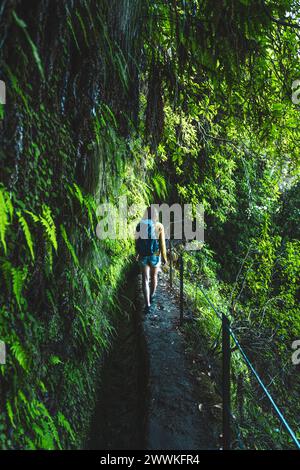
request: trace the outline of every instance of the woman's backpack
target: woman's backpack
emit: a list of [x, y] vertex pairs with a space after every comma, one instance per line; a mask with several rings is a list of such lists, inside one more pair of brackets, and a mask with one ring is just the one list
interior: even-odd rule
[[139, 238], [137, 238], [136, 244], [137, 252], [141, 257], [146, 256], [150, 256], [159, 251], [159, 243], [156, 232], [155, 227], [155, 223], [150, 219], [142, 219], [140, 223], [137, 226], [137, 230], [139, 233]]

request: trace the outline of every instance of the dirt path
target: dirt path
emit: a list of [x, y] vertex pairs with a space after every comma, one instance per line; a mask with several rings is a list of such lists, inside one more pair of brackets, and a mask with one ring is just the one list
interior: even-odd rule
[[[142, 314], [142, 322], [148, 356], [148, 413], [146, 429], [146, 449], [198, 450], [218, 448], [215, 423], [213, 425], [207, 411], [211, 405], [211, 398], [208, 388], [212, 387], [207, 376], [202, 380], [195, 376], [195, 368], [190, 356], [187, 352], [187, 345], [183, 330], [179, 325], [179, 305], [174, 299], [174, 294], [170, 291], [165, 274], [160, 273], [159, 285], [151, 313], [146, 315]], [[142, 311], [143, 299], [139, 293], [139, 299]], [[141, 280], [139, 275], [139, 287], [141, 290]]]

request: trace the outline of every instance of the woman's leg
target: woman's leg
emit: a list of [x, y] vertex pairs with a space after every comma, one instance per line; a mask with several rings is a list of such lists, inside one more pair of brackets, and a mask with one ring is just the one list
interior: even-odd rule
[[143, 292], [145, 300], [146, 306], [150, 306], [150, 295], [149, 282], [150, 266], [148, 265], [146, 265], [142, 267], [142, 282]]
[[150, 296], [152, 297], [155, 293], [157, 287], [158, 281], [158, 275], [159, 267], [154, 266], [156, 267], [151, 266], [150, 270], [151, 278], [151, 287]]

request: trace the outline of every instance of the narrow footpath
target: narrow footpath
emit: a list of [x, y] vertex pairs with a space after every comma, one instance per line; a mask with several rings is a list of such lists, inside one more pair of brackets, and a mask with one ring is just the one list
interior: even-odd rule
[[216, 402], [216, 397], [210, 377], [204, 372], [195, 375], [195, 364], [187, 350], [188, 345], [183, 329], [179, 324], [179, 305], [174, 294], [170, 289], [166, 274], [162, 272], [159, 275], [159, 286], [150, 313], [145, 315], [143, 308], [144, 303], [141, 292], [141, 275], [138, 276], [138, 302], [140, 306], [142, 329], [144, 335], [148, 361], [147, 406], [146, 433], [145, 437], [146, 449], [167, 450], [192, 450], [219, 449], [218, 426], [210, 410]]

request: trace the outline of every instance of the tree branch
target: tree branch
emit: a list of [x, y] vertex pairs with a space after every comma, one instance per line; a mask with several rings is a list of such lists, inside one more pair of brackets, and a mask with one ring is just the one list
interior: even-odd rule
[[276, 19], [276, 18], [272, 16], [267, 7], [265, 4], [266, 3], [262, 0], [262, 5], [267, 15], [271, 20], [272, 21], [282, 26], [289, 27], [297, 29], [300, 29], [300, 25], [296, 23], [294, 23], [280, 19]]

